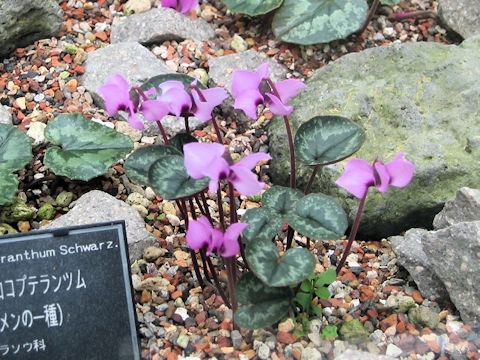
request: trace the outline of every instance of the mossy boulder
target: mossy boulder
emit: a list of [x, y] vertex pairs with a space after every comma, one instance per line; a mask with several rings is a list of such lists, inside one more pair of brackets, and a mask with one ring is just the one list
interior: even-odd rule
[[[464, 186], [480, 188], [480, 55], [480, 35], [468, 39], [458, 46], [433, 43], [414, 43], [394, 44], [347, 55], [316, 71], [300, 94], [290, 101], [296, 110], [289, 116], [294, 132], [304, 122], [317, 115], [337, 115], [349, 118], [361, 125], [366, 130], [366, 141], [356, 156], [371, 162], [379, 155], [385, 162], [390, 160], [400, 151], [408, 153], [407, 159], [413, 162], [416, 167], [414, 179], [409, 186], [403, 189], [392, 188], [384, 195], [371, 188], [366, 204], [359, 231], [365, 238], [379, 238], [398, 233], [413, 227], [431, 227], [433, 218], [441, 209], [446, 200], [453, 197], [457, 189]], [[275, 184], [288, 184], [289, 168], [289, 158], [283, 118], [275, 118], [269, 126], [270, 148], [273, 159], [270, 168], [272, 180]], [[317, 178], [314, 190], [329, 194], [337, 198], [353, 220], [359, 200], [333, 184], [343, 171], [343, 163], [326, 166]], [[312, 171], [305, 166], [298, 168], [299, 187], [305, 186]]]
[[35, 214], [35, 209], [29, 206], [23, 201], [20, 198], [16, 197], [12, 202], [1, 207], [0, 216], [0, 221], [8, 223], [15, 223], [19, 221], [25, 220], [29, 220], [33, 218]]
[[8, 224], [4, 223], [0, 223], [0, 235], [2, 235], [18, 233], [18, 231]]
[[408, 313], [409, 320], [412, 324], [427, 327], [431, 329], [435, 329], [440, 321], [440, 316], [425, 306], [418, 306], [420, 307], [411, 308]]

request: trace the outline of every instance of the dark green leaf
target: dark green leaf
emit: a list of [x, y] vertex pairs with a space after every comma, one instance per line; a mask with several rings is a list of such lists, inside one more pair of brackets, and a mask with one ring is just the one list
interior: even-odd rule
[[45, 155], [44, 163], [49, 167], [58, 175], [62, 175], [74, 179], [87, 181], [105, 173], [111, 165], [128, 154], [133, 149], [133, 143], [129, 137], [105, 126], [99, 124], [79, 114], [61, 114], [48, 124], [45, 131], [45, 135], [48, 140], [53, 143], [62, 146], [62, 148], [54, 147], [48, 149]]
[[298, 190], [280, 186], [273, 186], [264, 193], [262, 197], [262, 202], [263, 206], [268, 208], [273, 209], [280, 214], [283, 215], [287, 214], [289, 212], [294, 211], [296, 202], [303, 197], [303, 193]]
[[297, 202], [296, 213], [289, 213], [286, 217], [288, 224], [301, 234], [319, 240], [335, 239], [343, 235], [348, 225], [345, 213], [339, 204], [331, 197], [321, 194], [309, 194]]
[[193, 142], [199, 142], [196, 138], [191, 135], [187, 133], [177, 133], [175, 136], [170, 139], [170, 144], [178, 150], [183, 154], [183, 145]]
[[282, 6], [277, 10], [273, 19], [272, 28], [275, 36], [285, 41], [304, 45], [329, 42], [336, 39], [342, 39], [359, 29], [362, 25], [366, 18], [368, 8], [366, 0], [284, 0]]
[[278, 249], [271, 241], [263, 239], [256, 239], [249, 242], [246, 248], [246, 256], [251, 269], [255, 274], [259, 278], [267, 285], [277, 287], [286, 286], [300, 282], [307, 278], [313, 270], [315, 266], [315, 260], [312, 254], [307, 249], [301, 248], [293, 248], [286, 251], [283, 256], [280, 256]]
[[[188, 75], [176, 73], [170, 74], [164, 74], [155, 76], [149, 79], [141, 85], [142, 90], [146, 91], [152, 88], [156, 89], [159, 96], [161, 92], [158, 86], [163, 83], [167, 81], [171, 81], [173, 80], [182, 82], [186, 90], [194, 80], [194, 78]], [[197, 86], [201, 89], [206, 89], [200, 82], [197, 82]]]
[[227, 6], [230, 11], [235, 12], [246, 14], [251, 16], [255, 16], [265, 14], [279, 7], [283, 0], [221, 0]]
[[336, 271], [332, 269], [327, 269], [327, 270], [318, 275], [317, 280], [315, 284], [317, 286], [329, 285], [335, 281], [337, 276]]
[[331, 295], [328, 289], [329, 288], [324, 287], [321, 287], [317, 289], [316, 288], [315, 293], [319, 298], [324, 299], [328, 299], [332, 296]]
[[289, 308], [291, 299], [291, 293], [288, 288], [268, 287], [260, 281], [251, 273], [246, 273], [238, 282], [236, 286], [235, 292], [238, 300], [241, 305], [235, 313], [235, 320], [238, 325], [247, 329], [257, 329], [269, 326], [278, 321], [286, 314]]
[[13, 172], [18, 170], [25, 166], [29, 162], [32, 157], [31, 142], [28, 136], [22, 131], [13, 126], [5, 124], [0, 124], [0, 173]]
[[127, 159], [124, 166], [125, 171], [130, 180], [144, 185], [148, 185], [148, 172], [152, 164], [163, 156], [172, 155], [181, 155], [181, 153], [172, 146], [158, 145], [147, 146], [141, 147], [134, 151]]
[[401, 1], [399, 0], [380, 0], [380, 3], [384, 5], [395, 5], [399, 3]]
[[337, 116], [317, 116], [302, 124], [296, 133], [294, 142], [295, 146], [295, 154], [299, 160], [308, 165], [323, 165], [340, 161], [348, 157], [357, 151], [361, 146], [365, 139], [365, 133], [361, 127], [349, 119]]
[[178, 155], [170, 155], [162, 157], [158, 160], [150, 167], [148, 177], [148, 182], [153, 189], [161, 196], [165, 199], [177, 199], [191, 196], [205, 190], [209, 182], [209, 178], [205, 177], [198, 180], [192, 179], [187, 173], [184, 163], [183, 157]]
[[271, 240], [282, 228], [284, 223], [280, 215], [276, 211], [264, 207], [248, 209], [242, 219], [242, 223], [248, 223], [249, 225], [243, 232], [243, 237], [247, 242], [256, 239]]
[[301, 290], [305, 292], [312, 292], [313, 290], [313, 285], [311, 281], [308, 278], [304, 281], [303, 281], [300, 287], [300, 291]]

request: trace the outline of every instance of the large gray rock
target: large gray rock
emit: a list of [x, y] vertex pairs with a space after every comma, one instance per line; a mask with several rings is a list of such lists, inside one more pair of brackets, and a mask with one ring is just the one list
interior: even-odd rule
[[480, 220], [480, 190], [465, 187], [458, 190], [455, 198], [446, 202], [444, 207], [441, 212], [436, 215], [433, 222], [434, 230], [442, 229], [460, 222]]
[[82, 83], [86, 90], [90, 92], [95, 103], [104, 108], [104, 102], [102, 97], [98, 91], [98, 88], [103, 85], [108, 77], [113, 74], [120, 74], [133, 86], [138, 86], [150, 78], [157, 75], [172, 73], [172, 71], [153, 55], [148, 49], [137, 42], [125, 42], [117, 44], [113, 44], [90, 53], [85, 63], [85, 73], [82, 79]]
[[126, 223], [127, 240], [129, 248], [129, 255], [131, 264], [142, 257], [145, 248], [158, 243], [157, 238], [145, 229], [145, 224], [138, 211], [121, 201], [106, 193], [97, 190], [93, 190], [85, 194], [78, 199], [74, 207], [68, 213], [45, 226], [44, 229], [51, 229], [69, 226], [90, 224], [120, 220], [124, 220]]
[[438, 13], [444, 24], [460, 35], [465, 38], [480, 34], [480, 0], [439, 0]]
[[180, 40], [189, 39], [200, 42], [214, 37], [215, 33], [208, 23], [201, 19], [194, 19], [178, 12], [170, 8], [155, 8], [143, 13], [131, 15], [120, 19], [112, 24], [111, 35], [111, 44], [116, 43], [130, 41], [135, 41], [144, 44], [160, 43], [169, 40]]
[[[377, 155], [388, 161], [399, 151], [407, 152], [409, 160], [414, 162], [416, 169], [413, 181], [404, 189], [393, 188], [383, 195], [370, 188], [372, 194], [367, 199], [359, 231], [360, 235], [371, 238], [379, 238], [396, 234], [413, 227], [430, 227], [435, 214], [439, 212], [447, 199], [451, 198], [460, 186], [479, 188], [480, 154], [480, 60], [480, 35], [467, 39], [459, 46], [450, 46], [434, 43], [416, 43], [394, 44], [347, 55], [320, 69], [308, 81], [308, 87], [304, 89], [290, 103], [296, 108], [290, 117], [295, 132], [300, 124], [317, 115], [340, 115], [354, 120], [365, 128], [367, 139], [356, 156], [372, 161]], [[273, 183], [287, 185], [289, 173], [289, 156], [283, 120], [276, 117], [269, 129], [271, 155], [274, 159], [270, 167]], [[352, 220], [358, 205], [358, 200], [333, 183], [343, 172], [342, 163], [324, 167], [315, 189], [332, 195], [340, 200]], [[300, 186], [304, 186], [310, 175], [311, 170], [301, 166], [298, 177]]]
[[12, 125], [12, 116], [5, 106], [1, 105], [0, 106], [0, 122], [1, 124], [5, 124]]
[[397, 257], [399, 262], [410, 274], [414, 280], [423, 296], [429, 299], [440, 303], [444, 303], [450, 300], [445, 287], [432, 268], [432, 264], [423, 249], [422, 240], [423, 236], [429, 232], [424, 229], [411, 229], [406, 232], [404, 236], [394, 236], [388, 238]]
[[453, 225], [445, 229], [430, 232], [424, 235], [422, 239], [423, 249], [429, 259], [432, 269], [441, 280], [448, 292], [453, 303], [459, 312], [463, 321], [476, 329], [480, 329], [480, 221], [473, 221], [469, 222], [464, 222]]
[[16, 48], [26, 46], [39, 39], [53, 36], [57, 34], [61, 27], [63, 18], [63, 12], [56, 0], [1, 0], [0, 5], [0, 58], [7, 56]]

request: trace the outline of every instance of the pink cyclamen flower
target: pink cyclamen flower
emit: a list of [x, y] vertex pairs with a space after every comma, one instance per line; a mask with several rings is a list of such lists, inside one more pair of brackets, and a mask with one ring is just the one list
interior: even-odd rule
[[196, 250], [206, 247], [206, 256], [210, 255], [214, 251], [224, 257], [230, 257], [234, 256], [240, 252], [238, 238], [243, 230], [249, 225], [245, 223], [235, 223], [229, 226], [224, 233], [214, 228], [206, 217], [202, 216], [197, 220], [190, 220], [188, 226], [186, 237], [187, 243], [191, 249]]
[[107, 78], [106, 82], [98, 90], [104, 98], [106, 109], [110, 116], [114, 116], [119, 111], [124, 111], [128, 113], [128, 122], [133, 128], [139, 130], [143, 129], [143, 122], [136, 114], [138, 111], [138, 105], [136, 100], [132, 100], [130, 92], [130, 86], [126, 79], [121, 74], [113, 74]]
[[182, 13], [186, 13], [192, 10], [197, 6], [199, 1], [197, 0], [162, 0], [161, 3], [162, 3], [162, 7], [165, 7], [172, 8]]
[[255, 195], [261, 191], [266, 184], [258, 181], [257, 177], [251, 170], [259, 161], [266, 160], [270, 160], [271, 156], [262, 152], [251, 154], [234, 164], [229, 163], [226, 158], [225, 153], [225, 147], [217, 143], [189, 143], [184, 145], [184, 161], [187, 172], [193, 179], [199, 179], [205, 177], [210, 177], [209, 188], [210, 193], [215, 193], [218, 189], [218, 184], [219, 180], [224, 179], [230, 181], [240, 194], [247, 196]]
[[271, 88], [271, 92], [262, 93], [260, 89], [260, 84], [263, 79], [268, 80], [268, 69], [269, 63], [264, 63], [254, 72], [246, 70], [237, 70], [233, 72], [232, 79], [232, 94], [235, 99], [234, 108], [243, 110], [249, 117], [257, 119], [257, 105], [261, 103], [267, 104], [271, 112], [277, 115], [288, 115], [293, 111], [293, 107], [286, 105], [289, 100], [298, 93], [300, 89], [307, 86], [302, 81], [295, 79], [289, 79], [278, 82], [274, 84], [269, 81], [269, 85], [275, 89]]
[[406, 154], [402, 152], [398, 152], [394, 159], [384, 165], [378, 157], [371, 166], [366, 160], [360, 159], [351, 159], [344, 166], [345, 170], [344, 174], [335, 183], [348, 191], [358, 198], [363, 198], [366, 194], [369, 186], [374, 186], [382, 193], [387, 191], [389, 186], [402, 188], [409, 184], [413, 177], [414, 169], [414, 164], [408, 161], [403, 159]]
[[201, 121], [209, 121], [212, 117], [211, 113], [214, 107], [222, 103], [228, 96], [226, 90], [219, 87], [209, 89], [201, 90], [196, 87], [197, 81], [196, 78], [190, 85], [194, 87], [190, 93], [186, 91], [182, 82], [174, 80], [167, 81], [159, 85], [162, 94], [154, 100], [147, 100], [142, 103], [141, 110], [147, 121], [154, 122], [160, 120], [166, 115], [171, 114], [177, 117], [192, 114]]

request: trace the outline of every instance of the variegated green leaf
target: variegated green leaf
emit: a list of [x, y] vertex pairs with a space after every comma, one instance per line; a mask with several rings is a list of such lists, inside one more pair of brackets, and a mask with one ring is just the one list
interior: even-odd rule
[[340, 161], [350, 156], [360, 148], [365, 139], [365, 132], [361, 127], [349, 119], [338, 116], [317, 116], [302, 124], [296, 133], [294, 142], [296, 155], [299, 160], [308, 165], [324, 165]]
[[[182, 82], [185, 87], [186, 88], [190, 87], [189, 86], [195, 79], [189, 75], [176, 73], [170, 74], [164, 74], [155, 76], [149, 79], [140, 86], [145, 91], [146, 91], [152, 88], [156, 89], [160, 96], [161, 92], [158, 86], [162, 83], [167, 81], [171, 81], [173, 80]], [[197, 82], [197, 86], [201, 89], [206, 89], [200, 82]]]
[[18, 187], [18, 179], [16, 175], [11, 173], [4, 173], [0, 178], [0, 205], [10, 202], [13, 200], [15, 193]]
[[238, 300], [241, 305], [234, 315], [236, 323], [240, 326], [247, 329], [254, 329], [263, 328], [271, 325], [280, 320], [287, 312], [289, 308], [292, 295], [289, 288], [268, 287], [260, 281], [251, 273], [247, 273], [238, 281], [235, 291]]
[[0, 124], [0, 171], [2, 174], [8, 172], [13, 172], [18, 170], [25, 166], [29, 162], [32, 157], [31, 142], [28, 136], [22, 131], [11, 125], [4, 124]]
[[306, 45], [311, 44], [329, 42], [336, 39], [341, 39], [346, 37], [359, 29], [362, 25], [366, 18], [368, 8], [366, 0], [284, 0], [283, 4], [276, 12], [273, 19], [272, 28], [275, 35], [283, 41]]
[[322, 194], [309, 194], [297, 202], [296, 213], [290, 213], [286, 216], [288, 224], [301, 234], [319, 240], [335, 239], [343, 235], [348, 225], [346, 214], [338, 203], [332, 198]]
[[248, 209], [242, 219], [242, 223], [248, 223], [249, 225], [243, 232], [243, 237], [247, 242], [256, 239], [262, 239], [269, 240], [275, 236], [282, 228], [284, 223], [280, 214], [278, 214], [275, 210], [264, 207]]
[[304, 248], [292, 248], [288, 250], [281, 256], [276, 246], [269, 240], [256, 239], [248, 243], [246, 250], [246, 256], [251, 269], [255, 274], [259, 278], [267, 285], [277, 287], [286, 286], [298, 283], [307, 278], [313, 272], [315, 265], [315, 260], [311, 252]]
[[296, 202], [303, 197], [303, 193], [299, 190], [280, 186], [273, 186], [264, 193], [262, 197], [262, 205], [268, 208], [273, 209], [280, 214], [283, 215], [287, 214], [289, 212], [294, 211]]
[[183, 157], [178, 155], [169, 155], [160, 158], [150, 167], [148, 177], [148, 182], [153, 189], [161, 196], [165, 199], [177, 199], [191, 196], [205, 190], [209, 182], [209, 178], [205, 177], [198, 180], [191, 178], [187, 173], [184, 163]]
[[134, 151], [127, 159], [124, 165], [124, 169], [130, 180], [144, 185], [148, 185], [148, 172], [151, 165], [160, 158], [167, 155], [181, 155], [181, 153], [175, 148], [171, 146], [159, 145], [152, 145], [141, 147]]
[[45, 165], [49, 167], [58, 175], [62, 175], [74, 179], [87, 181], [105, 173], [111, 165], [128, 154], [133, 149], [133, 142], [129, 137], [105, 126], [99, 124], [79, 114], [61, 114], [49, 123], [46, 128], [45, 133], [46, 138], [52, 143], [60, 145], [62, 147], [53, 147], [47, 150], [44, 160]]
[[279, 7], [283, 0], [221, 0], [226, 5], [230, 11], [249, 15], [254, 16], [265, 14]]

